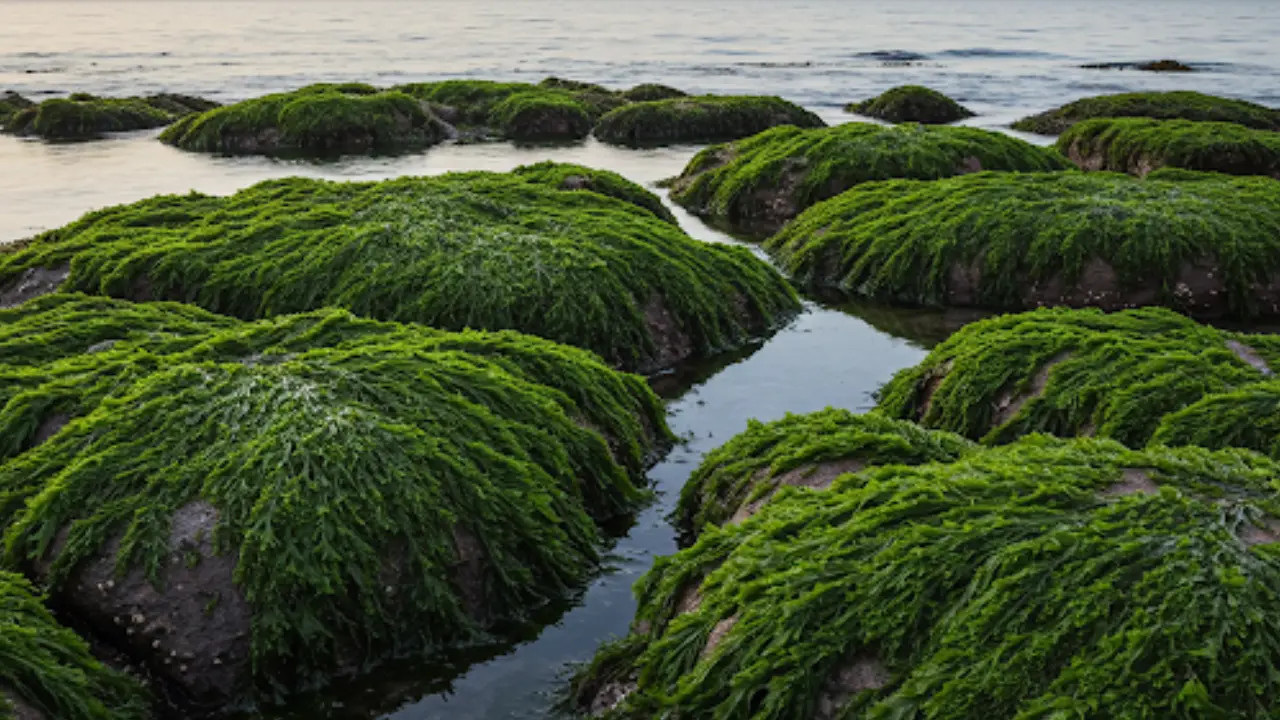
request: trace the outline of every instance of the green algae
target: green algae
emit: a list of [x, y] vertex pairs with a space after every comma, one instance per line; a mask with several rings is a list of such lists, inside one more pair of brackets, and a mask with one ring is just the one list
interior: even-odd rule
[[665, 100], [683, 97], [687, 97], [688, 93], [673, 87], [654, 83], [645, 83], [633, 87], [620, 93], [625, 99], [634, 102], [647, 102]]
[[635, 103], [618, 108], [602, 117], [593, 132], [603, 142], [627, 146], [726, 141], [750, 136], [778, 125], [788, 124], [807, 128], [822, 127], [826, 124], [816, 115], [794, 104], [777, 97], [757, 96], [699, 96]]
[[900, 178], [932, 180], [983, 169], [1026, 172], [1062, 170], [1070, 166], [1059, 154], [1002, 134], [968, 127], [884, 126], [865, 123], [848, 123], [829, 128], [805, 129], [788, 126], [774, 128], [738, 142], [706, 148], [693, 158], [672, 185], [671, 199], [698, 214], [738, 225], [780, 225], [809, 207], [864, 182]]
[[1265, 175], [1280, 178], [1280, 133], [1266, 130], [1255, 130], [1235, 123], [1176, 120], [1163, 121], [1144, 118], [1102, 118], [1077, 123], [1058, 139], [1057, 148], [1083, 168], [1090, 170], [1110, 170], [1142, 175], [1163, 167], [1243, 175]]
[[687, 717], [736, 719], [885, 718], [1250, 718], [1264, 716], [1280, 699], [1276, 676], [1280, 629], [1267, 612], [1279, 587], [1277, 464], [1252, 453], [1191, 448], [1132, 451], [1110, 441], [1035, 438], [971, 454], [954, 463], [884, 467], [841, 478], [829, 491], [786, 490], [754, 517], [739, 525], [706, 531], [695, 546], [659, 562], [636, 586], [639, 608], [631, 636], [605, 648], [572, 687], [579, 705], [607, 708], [613, 698], [626, 695], [607, 718]]
[[517, 141], [574, 140], [585, 138], [591, 131], [592, 118], [586, 107], [573, 96], [544, 92], [513, 93], [494, 106], [489, 117], [490, 123], [501, 131], [506, 138]]
[[779, 274], [744, 248], [699, 243], [637, 205], [589, 191], [566, 192], [541, 181], [555, 170], [545, 165], [534, 175], [474, 173], [362, 183], [338, 183], [298, 178], [266, 182], [227, 197], [165, 196], [91, 213], [73, 224], [41, 235], [23, 247], [0, 252], [0, 288], [30, 268], [71, 265], [65, 289], [125, 298], [187, 301], [218, 313], [248, 319], [292, 313], [327, 306], [347, 308], [365, 317], [421, 323], [446, 329], [514, 329], [593, 350], [617, 366], [648, 371], [668, 366], [689, 355], [706, 354], [737, 346], [798, 310], [795, 294]]
[[12, 704], [15, 699], [31, 711], [39, 713], [48, 720], [144, 720], [151, 717], [150, 699], [137, 681], [103, 666], [90, 652], [88, 645], [72, 631], [61, 626], [42, 603], [34, 588], [20, 576], [0, 570], [0, 719], [17, 720], [19, 709]]
[[784, 419], [768, 423], [750, 420], [747, 429], [708, 455], [684, 486], [674, 516], [677, 527], [688, 537], [696, 536], [708, 525], [724, 525], [743, 504], [768, 496], [778, 489], [781, 476], [798, 471], [812, 470], [820, 465], [854, 461], [865, 466], [953, 461], [974, 447], [962, 438], [948, 433], [926, 431], [912, 423], [894, 420], [876, 414], [858, 415], [843, 409], [829, 409], [805, 415], [788, 414]]
[[8, 133], [37, 136], [47, 140], [81, 140], [98, 138], [107, 133], [154, 128], [170, 124], [179, 119], [215, 106], [211, 101], [184, 95], [165, 94], [142, 98], [103, 98], [81, 93], [65, 98], [50, 99], [36, 105], [18, 96], [11, 95], [0, 101], [0, 126]]
[[35, 103], [17, 93], [11, 91], [7, 91], [2, 95], [0, 95], [0, 129], [6, 127], [11, 117], [18, 112], [27, 108], [32, 107]]
[[611, 171], [591, 168], [573, 164], [545, 161], [540, 163], [519, 167], [512, 171], [514, 175], [551, 187], [564, 190], [583, 190], [615, 198], [647, 210], [659, 219], [678, 226], [677, 220], [656, 195], [642, 187]]
[[288, 93], [272, 94], [187, 117], [165, 130], [160, 137], [162, 141], [189, 151], [230, 154], [303, 152], [316, 153], [387, 151], [426, 147], [441, 142], [448, 134], [442, 122], [410, 96], [399, 92], [378, 92], [370, 86], [318, 84]]
[[1198, 180], [1150, 178], [1145, 181], [1114, 173], [975, 174], [929, 182], [897, 181], [864, 184], [809, 209], [765, 244], [791, 275], [804, 284], [891, 302], [918, 305], [960, 305], [1021, 310], [1042, 305], [1086, 305], [1115, 308], [1158, 303], [1196, 314], [1250, 317], [1280, 313], [1270, 280], [1280, 269], [1280, 185], [1268, 178], [1206, 174]]
[[[595, 119], [618, 103], [625, 102], [606, 89], [590, 84], [549, 78], [540, 85], [476, 80], [453, 80], [402, 85], [395, 88], [432, 105], [444, 119], [462, 128], [517, 140], [576, 140], [585, 137]], [[549, 127], [557, 132], [548, 132]]]
[[847, 105], [844, 111], [896, 123], [912, 122], [926, 124], [948, 124], [974, 116], [974, 113], [942, 93], [923, 86], [910, 85], [893, 88], [873, 98]]
[[[60, 293], [0, 313], [0, 438], [25, 437], [55, 413], [71, 420], [43, 443], [0, 457], [0, 516], [7, 565], [20, 568], [52, 552], [48, 581], [55, 595], [65, 589], [69, 571], [119, 539], [118, 572], [140, 569], [161, 589], [172, 513], [195, 501], [209, 502], [219, 511], [214, 548], [236, 559], [235, 581], [252, 607], [252, 676], [264, 694], [309, 685], [332, 671], [341, 647], [364, 666], [394, 654], [441, 651], [482, 640], [495, 624], [519, 618], [578, 587], [598, 569], [603, 536], [596, 523], [632, 510], [643, 496], [638, 488], [653, 453], [670, 441], [661, 403], [642, 378], [614, 372], [588, 352], [513, 333], [452, 333], [357, 318], [333, 309], [246, 323], [173, 304], [140, 304]], [[456, 532], [478, 539], [483, 550], [482, 611], [454, 571]], [[55, 533], [69, 527], [65, 544], [49, 549]], [[394, 581], [388, 582], [387, 562], [399, 551]]]
[[879, 393], [879, 410], [893, 417], [915, 420], [927, 427], [948, 430], [985, 443], [1003, 443], [1037, 431], [1068, 437], [1087, 435], [1110, 438], [1137, 448], [1149, 443], [1247, 448], [1280, 458], [1277, 431], [1280, 427], [1271, 367], [1280, 367], [1280, 340], [1271, 335], [1234, 333], [1202, 325], [1168, 310], [1155, 308], [1107, 314], [1092, 309], [1072, 310], [1057, 308], [987, 319], [968, 325], [940, 345], [919, 365], [899, 372]]
[[1280, 111], [1249, 102], [1188, 91], [1127, 93], [1085, 98], [1046, 112], [1024, 118], [1011, 125], [1016, 130], [1052, 135], [1060, 134], [1076, 123], [1085, 120], [1104, 117], [1145, 117], [1159, 119], [1180, 119], [1192, 121], [1230, 122], [1261, 130], [1280, 130]]

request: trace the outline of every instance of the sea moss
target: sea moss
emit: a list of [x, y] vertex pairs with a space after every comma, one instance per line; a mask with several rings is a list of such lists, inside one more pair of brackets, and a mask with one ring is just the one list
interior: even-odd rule
[[847, 105], [844, 111], [897, 123], [912, 122], [926, 124], [947, 124], [975, 116], [972, 112], [944, 94], [923, 86], [910, 85], [893, 88], [876, 97]]
[[[229, 197], [165, 196], [92, 213], [66, 227], [43, 234], [22, 248], [0, 253], [0, 288], [31, 268], [71, 266], [66, 288], [123, 298], [182, 300], [222, 314], [248, 319], [334, 306], [379, 319], [418, 322], [445, 329], [515, 329], [596, 351], [612, 363], [628, 369], [656, 370], [689, 357], [734, 347], [798, 310], [797, 298], [782, 277], [746, 249], [697, 242], [647, 209], [591, 191], [566, 192], [545, 182], [556, 168], [544, 166], [530, 174], [462, 173], [430, 178], [403, 178], [382, 182], [340, 183], [298, 178], [265, 182]], [[597, 174], [593, 180], [634, 198], [634, 192]]]
[[447, 127], [412, 97], [400, 92], [367, 92], [373, 88], [356, 85], [313, 85], [293, 92], [267, 95], [185, 118], [162, 133], [161, 140], [186, 150], [226, 154], [319, 153], [385, 151], [427, 147], [447, 138]]
[[674, 225], [679, 225], [674, 216], [656, 195], [637, 184], [612, 171], [596, 169], [573, 164], [545, 161], [540, 163], [518, 167], [511, 172], [529, 181], [538, 183], [561, 190], [579, 190], [592, 192], [621, 200], [648, 211], [656, 217]]
[[786, 124], [807, 128], [822, 127], [826, 124], [816, 115], [794, 104], [777, 97], [755, 96], [700, 96], [634, 103], [612, 111], [600, 119], [594, 131], [595, 136], [603, 142], [628, 146], [726, 141], [750, 136], [776, 126]]
[[1242, 175], [1265, 175], [1280, 178], [1280, 133], [1266, 130], [1255, 130], [1235, 123], [1176, 120], [1163, 121], [1144, 118], [1104, 119], [1079, 122], [1058, 138], [1057, 148], [1083, 169], [1120, 171], [1143, 176], [1156, 169], [1168, 167]]
[[0, 719], [31, 718], [30, 712], [47, 720], [145, 720], [151, 717], [150, 699], [137, 681], [103, 666], [90, 652], [87, 644], [70, 630], [61, 626], [44, 606], [34, 588], [20, 576], [0, 570]]
[[[252, 609], [251, 663], [242, 663], [260, 690], [290, 690], [321, 680], [337, 666], [364, 666], [394, 653], [439, 651], [480, 640], [497, 623], [521, 618], [541, 604], [562, 598], [597, 570], [602, 536], [596, 522], [633, 509], [650, 454], [670, 440], [660, 403], [641, 378], [613, 372], [590, 353], [515, 333], [455, 333], [359, 319], [336, 309], [245, 323], [170, 304], [141, 305], [68, 294], [43, 297], [13, 311], [0, 311], [0, 345], [15, 351], [0, 361], [0, 437], [29, 436], [54, 415], [65, 423], [40, 443], [0, 460], [0, 519], [9, 566], [30, 568], [46, 557], [45, 578], [55, 596], [83, 612], [72, 578], [81, 566], [105, 555], [123, 577], [138, 571], [167, 594], [209, 590], [168, 586], [171, 518], [193, 503], [207, 503], [218, 511], [212, 538], [217, 555], [234, 558], [234, 583]], [[187, 682], [145, 638], [119, 637], [173, 683]], [[460, 536], [479, 542], [479, 557], [465, 558]], [[478, 577], [460, 577], [458, 566], [478, 560]], [[46, 330], [42, 346], [23, 339], [34, 330]], [[67, 325], [91, 324], [91, 332], [69, 333]], [[101, 587], [87, 602], [111, 601]], [[65, 541], [51, 545], [59, 529], [68, 529]], [[48, 361], [51, 343], [62, 356]]]
[[709, 531], [692, 548], [660, 561], [635, 587], [639, 605], [632, 636], [603, 650], [573, 685], [578, 703], [617, 718], [687, 717], [776, 719], [908, 717], [938, 719], [1098, 717], [1115, 718], [1255, 718], [1280, 702], [1280, 688], [1273, 682], [1280, 653], [1280, 630], [1268, 613], [1280, 585], [1276, 483], [1280, 470], [1273, 461], [1239, 450], [1212, 452], [1196, 448], [1131, 451], [1112, 441], [1058, 441], [1041, 436], [972, 454], [954, 463], [885, 467], [842, 478], [830, 491], [786, 490], [759, 514], [740, 525]]
[[490, 114], [489, 121], [506, 138], [518, 141], [575, 140], [584, 138], [591, 132], [592, 118], [583, 104], [570, 95], [542, 92], [514, 93], [494, 106]]
[[829, 128], [805, 129], [788, 126], [774, 128], [738, 142], [708, 147], [695, 156], [672, 185], [671, 199], [696, 213], [741, 226], [758, 225], [775, 228], [809, 207], [864, 182], [897, 178], [935, 179], [982, 170], [1023, 171], [1056, 171], [1070, 166], [1059, 154], [1002, 134], [973, 128], [929, 127], [917, 125], [885, 126], [866, 123], [848, 123]]
[[829, 485], [839, 475], [877, 465], [954, 461], [974, 446], [958, 436], [948, 433], [927, 431], [912, 423], [889, 419], [877, 414], [858, 415], [844, 409], [830, 409], [805, 415], [787, 415], [784, 419], [768, 423], [750, 420], [747, 429], [708, 455], [683, 488], [675, 516], [676, 524], [686, 536], [696, 536], [708, 525], [722, 525], [731, 520], [740, 521], [784, 485], [815, 486], [814, 477], [821, 477], [822, 484]]
[[[14, 101], [11, 96], [0, 102], [0, 119], [6, 132], [21, 135], [35, 135], [47, 140], [82, 140], [98, 138], [107, 133], [160, 127], [215, 104], [203, 99], [170, 94], [139, 98], [103, 98], [85, 94], [77, 94], [67, 98], [56, 98], [33, 104]], [[10, 109], [6, 119], [6, 106]]]
[[899, 372], [880, 392], [879, 409], [889, 415], [990, 443], [1007, 442], [1029, 433], [1042, 432], [1069, 437], [1084, 435], [1111, 438], [1137, 448], [1150, 443], [1248, 448], [1280, 458], [1280, 419], [1271, 368], [1280, 366], [1280, 341], [1273, 335], [1233, 333], [1200, 324], [1168, 310], [1155, 308], [1107, 314], [1093, 309], [1073, 310], [1058, 308], [993, 318], [968, 325], [934, 349], [920, 365]]
[[808, 285], [896, 303], [1022, 309], [1054, 305], [1095, 306], [1113, 309], [1162, 304], [1199, 316], [1233, 315], [1247, 317], [1280, 313], [1280, 184], [1268, 178], [1207, 174], [1201, 179], [1139, 179], [1115, 173], [1067, 173], [1033, 174], [981, 173], [931, 182], [895, 181], [864, 184], [810, 208], [765, 245], [797, 280]]
[[518, 140], [576, 140], [586, 136], [594, 119], [618, 102], [625, 102], [599, 86], [550, 78], [540, 85], [476, 80], [453, 80], [403, 85], [395, 88], [432, 105], [443, 119], [469, 132], [483, 136], [490, 135]]
[[1076, 123], [1085, 120], [1104, 117], [1145, 117], [1159, 119], [1180, 119], [1192, 121], [1230, 122], [1262, 130], [1280, 130], [1280, 111], [1246, 101], [1212, 96], [1190, 91], [1176, 91], [1159, 93], [1143, 92], [1100, 96], [1082, 99], [1052, 110], [1017, 121], [1011, 126], [1017, 130], [1052, 135], [1060, 134]]
[[7, 126], [11, 117], [18, 112], [27, 108], [32, 107], [35, 103], [15, 92], [7, 91], [2, 95], [0, 95], [0, 129]]
[[687, 97], [688, 93], [673, 87], [660, 84], [647, 83], [638, 85], [620, 93], [625, 99], [634, 102], [648, 102]]

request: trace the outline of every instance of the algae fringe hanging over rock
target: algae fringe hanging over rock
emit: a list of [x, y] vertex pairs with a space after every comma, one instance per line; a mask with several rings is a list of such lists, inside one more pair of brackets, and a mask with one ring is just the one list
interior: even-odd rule
[[25, 569], [49, 585], [54, 599], [146, 665], [197, 708], [256, 697], [266, 701], [369, 666], [391, 656], [449, 650], [487, 639], [491, 629], [575, 591], [598, 570], [602, 540], [597, 522], [631, 511], [643, 496], [637, 487], [653, 454], [671, 441], [661, 403], [642, 378], [613, 371], [588, 352], [515, 333], [452, 333], [357, 318], [333, 309], [243, 324], [172, 303], [143, 304], [69, 294], [51, 295], [0, 313], [0, 435], [8, 444], [0, 458], [0, 516], [7, 567]]
[[1012, 129], [1048, 135], [1058, 135], [1078, 122], [1100, 117], [1145, 117], [1159, 119], [1180, 119], [1192, 121], [1230, 122], [1261, 130], [1280, 130], [1280, 111], [1250, 102], [1187, 91], [1126, 93], [1085, 98], [1046, 112], [1024, 118], [1012, 124]]
[[1212, 448], [1245, 447], [1280, 459], [1280, 386], [1272, 371], [1280, 366], [1280, 335], [1234, 333], [1202, 325], [1165, 309], [1151, 308], [1108, 314], [1095, 310], [1052, 309], [988, 319], [968, 325], [934, 349], [920, 365], [899, 372], [879, 393], [879, 409], [887, 414], [990, 443], [1007, 442], [1030, 433], [1041, 432], [1070, 437], [1081, 435], [1111, 438], [1137, 448], [1151, 442], [1169, 445], [1198, 445]]
[[102, 665], [90, 652], [88, 645], [72, 631], [61, 626], [42, 603], [34, 588], [20, 576], [0, 570], [0, 720], [146, 720], [152, 717], [150, 699], [137, 681]]
[[33, 135], [48, 140], [86, 140], [98, 138], [107, 133], [146, 129], [164, 126], [186, 117], [216, 108], [218, 103], [196, 97], [174, 94], [163, 94], [146, 97], [105, 98], [79, 93], [66, 98], [49, 99], [37, 104], [13, 93], [0, 100], [0, 127], [6, 132], [19, 135]]
[[709, 147], [698, 153], [672, 183], [671, 199], [695, 213], [723, 221], [743, 230], [757, 228], [774, 230], [817, 202], [830, 198], [862, 182], [900, 178], [930, 180], [984, 170], [1033, 172], [1064, 170], [1071, 166], [1058, 154], [1003, 134], [972, 128], [932, 127], [913, 125], [889, 127], [866, 123], [848, 123], [833, 127], [807, 130], [788, 126], [775, 128], [737, 142]]
[[1267, 130], [1256, 130], [1233, 123], [1177, 120], [1164, 121], [1142, 118], [1088, 120], [1075, 125], [1058, 138], [1056, 147], [1082, 169], [1091, 171], [1108, 170], [1143, 176], [1164, 167], [1242, 175], [1264, 175], [1280, 179], [1280, 133]]
[[625, 105], [604, 115], [595, 127], [594, 134], [602, 142], [627, 146], [643, 146], [682, 143], [719, 142], [747, 137], [779, 125], [793, 125], [805, 128], [824, 127], [825, 123], [815, 114], [781, 98], [765, 96], [690, 96]]
[[247, 320], [335, 305], [372, 318], [421, 323], [446, 329], [514, 329], [593, 350], [616, 366], [648, 373], [693, 357], [732, 348], [768, 330], [799, 310], [798, 300], [784, 278], [745, 248], [700, 243], [654, 215], [657, 200], [640, 187], [594, 172], [588, 182], [641, 205], [586, 190], [564, 189], [554, 165], [539, 165], [514, 174], [472, 173], [360, 183], [338, 183], [298, 178], [268, 181], [228, 197], [166, 196], [98, 211], [14, 250], [0, 250], [0, 292], [40, 269], [71, 268], [63, 288], [136, 300], [181, 300]]
[[581, 709], [607, 718], [721, 718], [725, 720], [853, 720], [899, 717], [945, 720], [1082, 717], [1246, 720], [1264, 716], [1280, 702], [1280, 687], [1273, 682], [1280, 656], [1280, 625], [1269, 612], [1280, 589], [1280, 505], [1276, 492], [1280, 469], [1272, 460], [1241, 450], [1211, 452], [1200, 448], [1129, 450], [1109, 440], [1059, 440], [1037, 435], [1010, 446], [969, 453], [957, 462], [875, 468], [841, 477], [829, 491], [786, 488], [757, 515], [735, 526], [707, 529], [694, 547], [659, 561], [636, 586], [639, 608], [629, 637], [605, 647], [573, 683], [572, 701]]
[[864, 184], [809, 209], [765, 244], [799, 283], [894, 303], [1021, 310], [1044, 306], [1092, 306], [1113, 309], [1161, 304], [1195, 316], [1280, 316], [1280, 184], [1271, 179], [1178, 171], [1174, 174], [1156, 173], [1144, 180], [1114, 173], [976, 174], [930, 182], [894, 181]]
[[876, 97], [859, 102], [851, 103], [844, 108], [846, 112], [875, 118], [894, 123], [914, 122], [925, 124], [948, 124], [974, 116], [974, 113], [947, 96], [933, 89], [916, 85], [894, 87]]

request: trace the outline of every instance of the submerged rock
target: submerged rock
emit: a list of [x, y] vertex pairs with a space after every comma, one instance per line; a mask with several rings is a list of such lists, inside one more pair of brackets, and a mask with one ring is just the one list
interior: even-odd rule
[[794, 125], [805, 128], [824, 127], [825, 123], [816, 115], [794, 104], [777, 97], [753, 96], [699, 96], [635, 103], [613, 110], [600, 119], [594, 131], [596, 137], [606, 143], [629, 146], [726, 141], [746, 137], [779, 125]]
[[0, 315], [0, 526], [5, 528], [6, 561], [40, 578], [58, 604], [146, 667], [192, 713], [303, 691], [393, 656], [430, 654], [471, 645], [547, 602], [562, 600], [598, 571], [603, 536], [598, 524], [635, 508], [646, 465], [670, 441], [661, 404], [642, 378], [613, 371], [587, 352], [516, 333], [455, 333], [355, 318], [344, 311], [326, 310], [247, 323], [172, 304], [141, 304], [69, 294], [46, 296]]
[[1211, 452], [1196, 448], [1131, 451], [1114, 442], [1035, 437], [1010, 446], [970, 453], [955, 462], [873, 468], [839, 478], [828, 491], [787, 488], [753, 518], [727, 528], [707, 530], [695, 546], [662, 560], [635, 586], [639, 606], [630, 636], [604, 648], [573, 683], [572, 701], [583, 711], [612, 718], [835, 718], [1216, 717], [1245, 720], [1280, 702], [1273, 682], [1280, 629], [1268, 617], [1280, 581], [1277, 463], [1242, 450]]
[[186, 150], [226, 154], [331, 153], [361, 153], [427, 147], [448, 138], [449, 128], [414, 98], [399, 92], [381, 92], [371, 86], [355, 84], [340, 85], [318, 84], [287, 93], [271, 94], [187, 117], [162, 132], [160, 140]]
[[847, 105], [844, 111], [896, 123], [913, 122], [925, 124], [948, 124], [974, 116], [974, 113], [940, 92], [921, 86], [910, 85], [893, 88], [874, 98]]
[[1242, 175], [1266, 175], [1280, 179], [1280, 132], [1253, 129], [1232, 123], [1177, 120], [1164, 121], [1142, 118], [1091, 119], [1077, 124], [1059, 138], [1057, 148], [1084, 170], [1110, 170], [1128, 173], [1142, 177], [1159, 168], [1168, 167]]
[[1161, 304], [1198, 317], [1280, 316], [1280, 184], [1271, 179], [1182, 171], [1166, 176], [1163, 171], [1143, 180], [1115, 173], [975, 174], [929, 182], [897, 181], [864, 184], [809, 209], [765, 244], [795, 280], [813, 287], [899, 304], [1022, 310], [1045, 306], [1094, 306], [1109, 310]]
[[827, 128], [805, 130], [789, 126], [775, 128], [738, 142], [708, 147], [693, 158], [679, 177], [671, 181], [671, 199], [695, 213], [725, 222], [740, 230], [774, 230], [806, 209], [863, 182], [900, 178], [935, 179], [984, 170], [1025, 171], [1054, 171], [1070, 167], [1059, 154], [1003, 134], [972, 128], [928, 127], [916, 125], [886, 126], [864, 123], [849, 123]]
[[15, 94], [0, 100], [0, 118], [4, 131], [13, 134], [38, 136], [47, 140], [85, 140], [98, 138], [107, 133], [146, 129], [163, 126], [218, 105], [211, 101], [186, 95], [164, 94], [141, 98], [106, 98], [80, 93], [66, 98], [51, 99], [35, 104]]
[[1105, 314], [1096, 310], [1053, 309], [987, 319], [967, 326], [933, 350], [920, 365], [901, 371], [879, 393], [879, 408], [887, 414], [987, 442], [1006, 442], [1030, 433], [1045, 432], [1067, 437], [1092, 436], [1111, 438], [1136, 448], [1150, 442], [1172, 445], [1196, 444], [1212, 448], [1244, 447], [1280, 458], [1280, 413], [1275, 402], [1280, 393], [1272, 368], [1280, 368], [1280, 338], [1274, 335], [1235, 333], [1206, 326], [1162, 308]]
[[510, 174], [476, 172], [359, 183], [339, 183], [299, 178], [263, 182], [229, 197], [165, 196], [99, 211], [14, 249], [0, 249], [0, 298], [23, 284], [33, 272], [71, 269], [61, 288], [139, 300], [181, 300], [224, 314], [249, 319], [327, 307], [345, 307], [360, 315], [454, 329], [514, 329], [593, 350], [613, 364], [634, 371], [651, 372], [741, 344], [777, 325], [800, 308], [794, 292], [779, 274], [745, 248], [697, 242], [657, 214], [658, 201], [643, 189], [609, 174], [543, 165]]
[[1086, 64], [1079, 66], [1084, 69], [1127, 70], [1136, 70], [1152, 72], [1194, 72], [1194, 68], [1179, 61], [1170, 59], [1156, 61], [1138, 62], [1107, 62]]
[[146, 720], [151, 717], [151, 699], [136, 680], [106, 667], [93, 657], [86, 642], [59, 623], [44, 606], [38, 593], [25, 579], [12, 573], [0, 571], [0, 660], [0, 717], [16, 720]]
[[1074, 124], [1089, 119], [1105, 117], [1146, 117], [1158, 119], [1179, 119], [1197, 121], [1230, 122], [1262, 130], [1280, 130], [1280, 111], [1249, 102], [1186, 91], [1168, 92], [1138, 92], [1085, 98], [1046, 112], [1024, 118], [1012, 124], [1013, 129], [1041, 134], [1056, 135], [1064, 132]]

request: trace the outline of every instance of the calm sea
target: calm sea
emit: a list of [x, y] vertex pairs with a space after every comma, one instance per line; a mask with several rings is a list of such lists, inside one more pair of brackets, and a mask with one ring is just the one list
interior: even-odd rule
[[[1275, 0], [759, 0], [363, 1], [291, 0], [245, 1], [0, 0], [0, 87], [38, 98], [80, 91], [106, 95], [175, 91], [231, 101], [320, 81], [363, 81], [380, 84], [459, 77], [536, 81], [550, 74], [617, 86], [660, 81], [692, 92], [776, 94], [800, 103], [837, 123], [843, 104], [907, 82], [942, 89], [980, 114], [969, 123], [998, 129], [1019, 117], [1088, 95], [1135, 90], [1192, 89], [1280, 106], [1280, 3]], [[689, 441], [650, 474], [661, 499], [628, 529], [615, 550], [614, 570], [594, 583], [573, 604], [551, 609], [515, 647], [484, 649], [447, 667], [398, 666], [272, 717], [484, 720], [546, 718], [567, 666], [587, 660], [602, 641], [625, 632], [634, 608], [629, 587], [657, 556], [675, 551], [673, 532], [663, 518], [701, 456], [744, 428], [747, 418], [770, 419], [831, 405], [867, 409], [873, 391], [897, 370], [914, 363], [963, 316], [812, 304], [795, 324], [755, 348], [659, 383], [670, 399], [670, 422]], [[173, 151], [145, 131], [90, 144], [52, 145], [0, 135], [0, 243], [69, 222], [90, 209], [172, 192], [227, 193], [267, 178], [293, 174], [344, 179], [369, 179], [470, 169], [501, 169], [552, 158], [610, 168], [646, 185], [679, 172], [696, 147], [628, 151], [588, 142], [573, 147], [443, 146], [415, 155], [315, 163], [254, 158], [216, 158]], [[1201, 72], [1175, 75], [1079, 69], [1085, 63], [1162, 59], [1181, 59]], [[734, 241], [679, 212], [685, 230], [709, 243]]]

